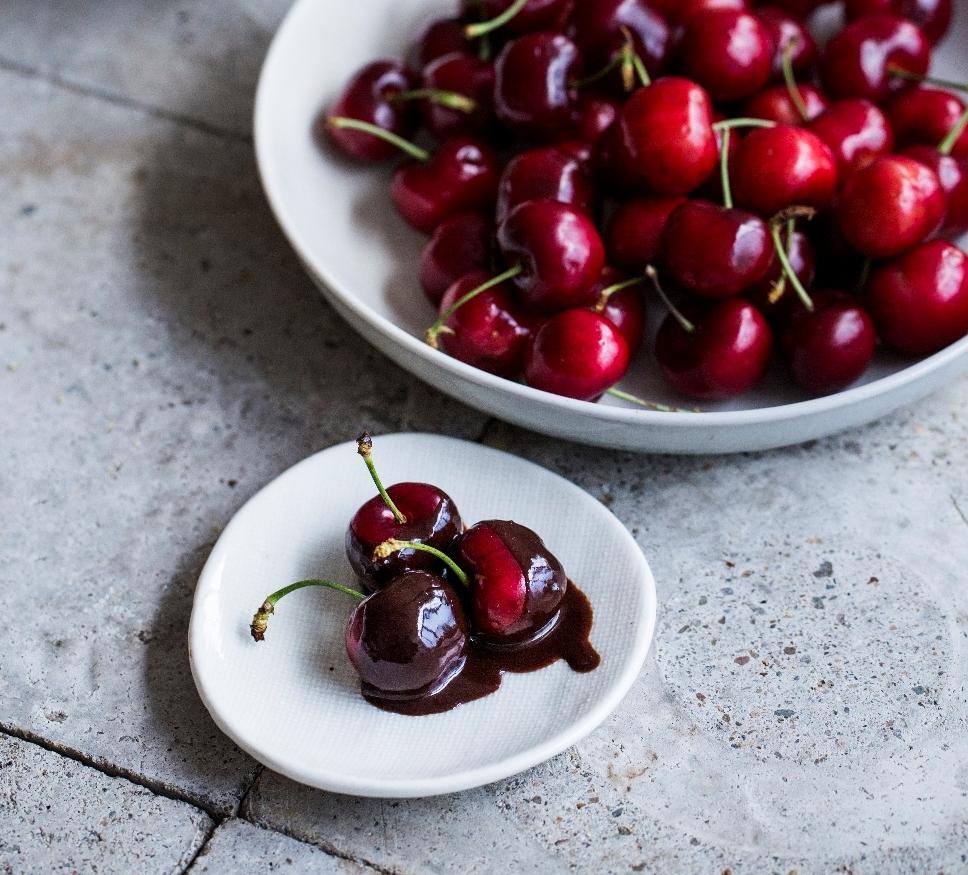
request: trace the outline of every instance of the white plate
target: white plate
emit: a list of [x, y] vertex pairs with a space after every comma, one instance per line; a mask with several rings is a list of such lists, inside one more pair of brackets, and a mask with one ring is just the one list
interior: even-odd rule
[[[866, 383], [832, 396], [810, 400], [793, 388], [782, 373], [772, 375], [765, 385], [734, 402], [707, 406], [702, 414], [658, 413], [610, 401], [594, 404], [558, 397], [486, 374], [427, 347], [420, 338], [434, 316], [419, 287], [416, 264], [424, 238], [407, 228], [394, 212], [388, 197], [389, 169], [357, 168], [320, 151], [310, 138], [310, 122], [359, 66], [378, 57], [402, 56], [427, 20], [447, 14], [455, 0], [371, 0], [350, 4], [310, 0], [297, 0], [274, 39], [262, 72], [255, 108], [255, 143], [264, 186], [278, 220], [309, 272], [336, 310], [373, 345], [415, 375], [460, 400], [497, 417], [551, 435], [587, 443], [644, 451], [703, 453], [757, 450], [805, 441], [874, 419], [924, 396], [968, 369], [968, 337], [922, 362], [882, 355], [864, 378]], [[935, 70], [961, 81], [968, 79], [968, 63], [958, 47], [968, 44], [968, 5], [958, 4], [953, 30], [938, 52]], [[643, 351], [621, 387], [651, 400], [682, 404], [663, 384], [647, 351]]]
[[385, 483], [412, 480], [434, 482], [453, 497], [466, 523], [488, 518], [513, 519], [538, 531], [594, 605], [593, 644], [603, 658], [600, 667], [588, 674], [573, 673], [562, 661], [531, 674], [506, 675], [497, 693], [440, 715], [413, 718], [384, 712], [364, 701], [344, 648], [344, 628], [354, 601], [338, 593], [317, 588], [297, 592], [279, 604], [262, 645], [252, 641], [247, 626], [266, 594], [291, 581], [324, 575], [355, 585], [342, 545], [351, 514], [375, 492], [353, 442], [332, 447], [297, 464], [251, 498], [226, 527], [204, 568], [196, 590], [189, 637], [192, 671], [202, 699], [220, 728], [242, 748], [270, 768], [300, 782], [331, 791], [365, 796], [416, 797], [459, 791], [507, 777], [550, 758], [587, 735], [616, 707], [637, 677], [653, 636], [656, 602], [652, 572], [633, 538], [610, 512], [577, 486], [534, 464], [481, 445], [425, 434], [398, 434], [375, 439], [375, 457]]

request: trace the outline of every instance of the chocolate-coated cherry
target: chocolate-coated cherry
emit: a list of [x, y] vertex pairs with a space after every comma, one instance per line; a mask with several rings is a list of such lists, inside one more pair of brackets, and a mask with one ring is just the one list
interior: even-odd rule
[[630, 350], [622, 332], [603, 314], [587, 309], [570, 309], [551, 317], [536, 332], [527, 356], [525, 367], [525, 381], [529, 386], [559, 395], [586, 400], [593, 400], [605, 392], [625, 375], [630, 359]]
[[592, 308], [595, 312], [601, 313], [616, 327], [625, 339], [631, 356], [639, 349], [644, 338], [647, 321], [647, 313], [641, 287], [645, 280], [644, 276], [630, 277], [611, 266], [606, 266], [594, 288], [596, 301]]
[[864, 298], [883, 342], [897, 351], [912, 355], [926, 355], [936, 352], [968, 334], [968, 256], [958, 248], [943, 241], [931, 241], [874, 270], [866, 287]]
[[817, 43], [801, 17], [774, 5], [768, 5], [756, 9], [756, 15], [768, 31], [773, 48], [772, 69], [774, 80], [783, 81], [785, 56], [789, 53], [789, 64], [794, 75], [798, 78], [807, 78], [811, 76], [817, 63], [818, 57]]
[[810, 130], [826, 143], [836, 159], [839, 178], [843, 181], [854, 171], [868, 164], [876, 157], [890, 153], [894, 145], [892, 128], [883, 112], [872, 101], [859, 98], [836, 101], [823, 113], [809, 124]]
[[[439, 57], [424, 68], [422, 76], [422, 88], [431, 99], [424, 99], [420, 105], [425, 127], [438, 138], [466, 132], [479, 133], [488, 131], [493, 122], [494, 69], [492, 64], [462, 52], [458, 52]], [[443, 94], [466, 97], [467, 102], [454, 105], [453, 100], [432, 100], [434, 94]]]
[[679, 196], [656, 196], [630, 200], [621, 204], [612, 215], [606, 228], [605, 239], [608, 257], [616, 266], [633, 273], [641, 273], [651, 264], [655, 263], [660, 257], [662, 236], [670, 215], [685, 199]]
[[494, 224], [481, 213], [472, 211], [455, 214], [439, 224], [421, 254], [419, 269], [420, 282], [430, 302], [437, 306], [447, 289], [460, 278], [473, 271], [485, 268], [489, 264], [494, 246]]
[[878, 158], [848, 178], [841, 192], [837, 206], [838, 225], [848, 244], [860, 253], [873, 258], [891, 258], [911, 248], [937, 232], [944, 218], [945, 197], [938, 178], [933, 171], [918, 161], [903, 156], [887, 156]]
[[547, 200], [534, 200], [520, 204], [511, 211], [498, 230], [498, 243], [507, 264], [520, 266], [520, 273], [513, 278], [521, 299], [531, 309], [546, 313], [594, 303], [594, 286], [604, 265], [604, 246], [593, 222], [583, 213], [568, 205]]
[[888, 14], [877, 14], [862, 18], [850, 24], [832, 38], [826, 48], [822, 62], [823, 81], [827, 92], [834, 98], [864, 98], [877, 102], [886, 98], [891, 92], [908, 87], [909, 83], [895, 72], [902, 71], [917, 75], [925, 74], [930, 63], [931, 45], [918, 27], [906, 19]]
[[801, 105], [794, 99], [787, 85], [774, 85], [749, 98], [742, 106], [741, 115], [775, 122], [780, 124], [797, 125], [818, 118], [829, 106], [829, 102], [821, 90], [809, 84], [797, 84], [797, 91]]
[[374, 559], [374, 548], [391, 538], [423, 543], [442, 551], [447, 551], [464, 527], [454, 501], [439, 488], [425, 483], [399, 483], [385, 489], [372, 462], [372, 439], [365, 432], [358, 440], [359, 452], [366, 463], [379, 493], [360, 507], [352, 518], [346, 534], [346, 552], [352, 568], [369, 591], [375, 590], [403, 572], [411, 570], [440, 571], [441, 565], [432, 555], [408, 549], [382, 559]]
[[889, 13], [908, 19], [920, 27], [927, 39], [936, 44], [946, 33], [950, 23], [952, 11], [952, 0], [846, 0], [845, 13], [847, 21], [851, 22], [869, 15], [880, 13]]
[[[926, 85], [922, 85], [901, 92], [893, 97], [886, 108], [899, 150], [916, 144], [935, 146], [946, 138], [966, 110], [966, 105], [960, 98], [948, 91]], [[968, 131], [962, 131], [952, 146], [951, 155], [968, 158]]]
[[570, 0], [462, 0], [461, 5], [462, 11], [467, 18], [481, 19], [481, 23], [475, 23], [465, 28], [468, 36], [477, 37], [499, 29], [514, 34], [523, 34], [540, 30], [557, 30], [562, 28], [571, 5]]
[[555, 147], [543, 147], [522, 152], [512, 158], [503, 171], [499, 183], [496, 210], [496, 219], [499, 224], [505, 220], [513, 208], [529, 200], [550, 200], [570, 205], [580, 212], [592, 215], [594, 208], [594, 193], [591, 181], [582, 163], [570, 153]]

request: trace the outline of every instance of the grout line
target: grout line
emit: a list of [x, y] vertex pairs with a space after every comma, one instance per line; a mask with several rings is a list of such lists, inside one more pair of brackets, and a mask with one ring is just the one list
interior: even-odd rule
[[211, 826], [207, 829], [203, 839], [199, 846], [186, 862], [184, 866], [181, 870], [181, 875], [187, 875], [190, 871], [198, 859], [206, 849], [210, 843], [216, 831], [225, 821], [225, 819], [213, 819]]
[[102, 88], [73, 81], [51, 72], [4, 57], [0, 57], [0, 70], [29, 79], [39, 80], [68, 92], [132, 110], [212, 136], [248, 145], [253, 143], [252, 135], [222, 127], [204, 120], [155, 106]]
[[950, 499], [956, 511], [963, 522], [968, 526], [968, 515], [964, 512], [956, 499], [953, 494], [950, 495]]
[[236, 811], [236, 816], [243, 818], [248, 819], [244, 813], [247, 809], [247, 805], [249, 797], [262, 775], [266, 770], [265, 765], [259, 764], [257, 769], [251, 781], [244, 790], [240, 798]]

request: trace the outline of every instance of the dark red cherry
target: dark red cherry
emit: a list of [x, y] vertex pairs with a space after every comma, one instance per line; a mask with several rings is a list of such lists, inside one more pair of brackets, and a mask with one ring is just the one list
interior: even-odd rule
[[355, 74], [331, 108], [316, 121], [315, 132], [317, 137], [324, 136], [347, 157], [366, 162], [382, 161], [397, 156], [400, 152], [395, 146], [366, 132], [337, 128], [326, 123], [330, 117], [345, 117], [375, 125], [399, 136], [408, 137], [415, 131], [417, 119], [416, 106], [412, 101], [393, 101], [393, 95], [416, 87], [416, 77], [403, 65], [395, 61], [376, 61], [366, 66]]
[[391, 185], [391, 198], [401, 216], [416, 229], [428, 233], [433, 231], [444, 219], [464, 211], [489, 208], [494, 203], [499, 177], [499, 165], [489, 146], [480, 139], [467, 135], [457, 135], [443, 142], [429, 160], [409, 162], [395, 171]]
[[626, 286], [630, 279], [628, 275], [610, 266], [605, 266], [595, 287], [597, 304], [593, 305], [593, 311], [600, 313], [614, 325], [623, 336], [628, 346], [630, 354], [634, 354], [640, 347], [645, 335], [647, 320], [647, 315], [641, 282]]
[[674, 77], [666, 77], [636, 91], [624, 105], [618, 119], [611, 158], [623, 184], [630, 184], [656, 194], [681, 195], [693, 191], [711, 174], [717, 164], [718, 152], [716, 137], [712, 127], [712, 108], [709, 96], [700, 86], [686, 79]]
[[573, 42], [559, 33], [539, 32], [525, 35], [508, 43], [496, 61], [495, 70], [495, 107], [498, 118], [509, 127], [522, 134], [542, 138], [553, 138], [567, 133], [574, 109], [573, 84], [581, 75], [581, 63], [578, 49]]
[[656, 196], [630, 200], [620, 205], [613, 214], [606, 228], [605, 239], [608, 258], [617, 266], [632, 273], [640, 273], [659, 260], [663, 232], [670, 215], [685, 199], [677, 196]]
[[957, 247], [942, 241], [932, 241], [919, 246], [897, 259], [876, 269], [872, 274], [864, 298], [882, 340], [888, 346], [900, 352], [913, 355], [926, 355], [937, 351], [963, 337], [968, 331], [968, 257]]
[[[745, 292], [744, 296], [766, 316], [772, 320], [783, 320], [799, 299], [789, 280], [783, 280], [783, 268], [778, 258], [774, 258], [771, 267], [764, 278]], [[804, 288], [810, 289], [814, 283], [817, 261], [815, 248], [811, 238], [801, 231], [795, 230], [791, 236], [783, 229], [781, 236], [790, 265]]]
[[806, 120], [792, 97], [789, 89], [785, 84], [771, 86], [748, 99], [742, 106], [740, 115], [790, 125], [799, 125], [818, 117], [828, 108], [829, 104], [823, 92], [811, 85], [799, 84], [798, 89], [806, 111]]
[[468, 529], [458, 542], [455, 553], [457, 562], [471, 578], [470, 611], [474, 640], [484, 645], [505, 648], [523, 645], [546, 634], [558, 620], [568, 581], [563, 566], [535, 532], [513, 521], [485, 520]]
[[731, 102], [750, 97], [765, 87], [772, 75], [773, 44], [768, 30], [755, 15], [745, 12], [718, 9], [706, 11], [684, 22], [685, 29], [679, 47], [680, 66], [683, 74], [699, 83], [716, 102]]
[[739, 294], [761, 280], [769, 269], [773, 258], [773, 245], [766, 224], [757, 216], [744, 210], [722, 207], [708, 201], [691, 200], [684, 202], [672, 212], [665, 227], [662, 243], [663, 263], [676, 284], [700, 297], [709, 298], [726, 297]]
[[945, 196], [945, 217], [941, 232], [956, 238], [968, 232], [968, 158], [958, 158], [951, 155], [944, 155], [938, 149], [927, 146], [913, 146], [903, 151], [903, 155], [921, 162], [931, 169], [937, 176]]
[[[501, 28], [509, 33], [522, 34], [540, 30], [558, 30], [563, 28], [572, 0], [528, 0], [521, 9]], [[515, 0], [462, 0], [461, 7], [465, 17], [474, 20], [489, 21], [496, 18], [510, 8]]]
[[822, 62], [823, 81], [828, 94], [835, 98], [864, 98], [877, 102], [884, 100], [890, 93], [910, 86], [908, 81], [891, 73], [893, 67], [918, 75], [927, 73], [931, 56], [930, 44], [918, 27], [905, 19], [890, 14], [877, 14], [860, 19], [850, 24], [831, 39], [826, 48]]
[[880, 13], [889, 13], [909, 20], [920, 27], [927, 39], [936, 44], [946, 33], [950, 24], [952, 11], [952, 0], [846, 0], [845, 11], [847, 21], [851, 22], [869, 15]]
[[[806, 19], [813, 14], [816, 9], [824, 4], [827, 0], [770, 0], [763, 5], [780, 9], [790, 15], [800, 19]], [[757, 3], [753, 5], [761, 5]]]
[[[965, 103], [956, 95], [938, 88], [924, 85], [902, 91], [893, 97], [887, 107], [887, 111], [899, 149], [914, 145], [924, 145], [937, 146], [955, 126], [965, 111]], [[968, 129], [957, 138], [952, 150], [952, 155], [968, 158]]]
[[617, 119], [621, 104], [614, 99], [583, 90], [578, 96], [573, 108], [570, 135], [575, 140], [593, 147]]
[[842, 190], [837, 207], [837, 217], [840, 230], [849, 245], [862, 254], [875, 258], [890, 258], [912, 248], [938, 231], [944, 218], [945, 196], [936, 174], [919, 161], [900, 156], [887, 156], [878, 158], [848, 178]]
[[465, 35], [465, 23], [458, 18], [438, 19], [428, 25], [418, 41], [417, 48], [417, 55], [420, 67], [424, 68], [439, 58], [457, 52], [472, 53], [474, 49], [471, 42]]
[[421, 254], [419, 272], [421, 284], [429, 300], [436, 307], [449, 287], [460, 278], [473, 271], [485, 268], [490, 263], [495, 230], [492, 222], [480, 212], [464, 212], [451, 216], [439, 224]]
[[853, 171], [865, 166], [877, 157], [891, 153], [894, 145], [894, 138], [891, 126], [884, 114], [874, 103], [865, 99], [848, 99], [835, 102], [822, 114], [811, 122], [810, 128], [831, 150], [836, 160], [840, 181], [845, 180]]
[[762, 314], [749, 302], [738, 298], [719, 302], [705, 310], [688, 310], [692, 330], [687, 330], [673, 314], [669, 314], [660, 327], [656, 341], [656, 358], [665, 377], [677, 392], [688, 398], [705, 401], [723, 400], [742, 394], [755, 386], [764, 376], [768, 366], [773, 343], [771, 328]]
[[818, 59], [818, 48], [815, 40], [800, 16], [795, 15], [784, 9], [771, 5], [757, 8], [755, 14], [767, 29], [774, 49], [772, 60], [773, 78], [778, 81], [783, 81], [783, 61], [785, 52], [790, 52], [793, 72], [797, 78], [807, 78], [812, 75]]
[[554, 147], [544, 147], [525, 151], [512, 158], [503, 171], [499, 182], [496, 212], [497, 223], [502, 223], [514, 207], [529, 200], [550, 200], [570, 205], [579, 211], [592, 216], [594, 210], [594, 193], [592, 184], [581, 162], [567, 151]]
[[837, 188], [837, 170], [833, 153], [819, 137], [807, 129], [786, 125], [752, 130], [742, 139], [730, 171], [736, 204], [768, 217], [787, 207], [797, 205], [823, 210], [830, 206]]
[[590, 309], [572, 309], [560, 313], [548, 319], [537, 331], [528, 354], [525, 367], [525, 381], [531, 387], [563, 396], [592, 401], [605, 392], [623, 377], [629, 365], [630, 351], [622, 332], [605, 316]]
[[682, 25], [691, 20], [696, 16], [708, 10], [719, 9], [738, 11], [750, 10], [751, 4], [748, 0], [651, 0], [651, 4], [670, 22]]
[[442, 56], [429, 64], [423, 71], [423, 88], [463, 95], [473, 101], [474, 109], [469, 112], [453, 108], [444, 103], [431, 99], [421, 100], [421, 108], [424, 124], [429, 131], [439, 138], [462, 132], [485, 132], [493, 125], [494, 65], [473, 56], [459, 52]]
[[460, 599], [451, 585], [436, 575], [421, 571], [408, 571], [396, 577], [382, 589], [360, 602], [350, 616], [345, 635], [347, 656], [361, 678], [363, 694], [371, 699], [398, 701], [422, 698], [437, 692], [458, 674], [463, 666], [469, 641], [469, 628]]
[[583, 213], [568, 205], [546, 200], [524, 202], [513, 209], [498, 229], [498, 242], [507, 265], [521, 265], [522, 271], [514, 280], [521, 299], [531, 309], [548, 313], [593, 303], [593, 288], [604, 265], [604, 246], [593, 222]]

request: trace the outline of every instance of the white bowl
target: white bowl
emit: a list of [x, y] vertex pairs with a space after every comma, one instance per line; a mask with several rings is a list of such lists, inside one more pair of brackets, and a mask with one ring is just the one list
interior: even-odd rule
[[[968, 337], [921, 362], [881, 354], [859, 385], [830, 396], [812, 399], [795, 390], [782, 373], [771, 374], [764, 385], [734, 402], [706, 406], [701, 413], [661, 413], [613, 402], [589, 403], [558, 397], [477, 370], [426, 346], [420, 338], [434, 316], [419, 287], [416, 264], [424, 239], [398, 219], [388, 198], [389, 170], [356, 167], [320, 150], [310, 137], [311, 122], [320, 109], [329, 103], [354, 71], [373, 58], [404, 56], [427, 20], [447, 14], [455, 0], [371, 0], [351, 4], [297, 0], [277, 33], [264, 64], [256, 99], [255, 134], [257, 157], [266, 193], [280, 224], [308, 271], [331, 304], [363, 337], [411, 373], [456, 398], [494, 416], [543, 433], [580, 442], [634, 450], [679, 453], [709, 453], [758, 450], [801, 442], [866, 422], [923, 397], [968, 370]], [[960, 4], [952, 31], [937, 53], [935, 71], [959, 80], [968, 79], [968, 64], [958, 47], [968, 44], [968, 7]], [[664, 386], [648, 351], [644, 350], [621, 386], [635, 395], [675, 405], [683, 403]]]
[[591, 601], [594, 613], [591, 640], [603, 661], [588, 674], [575, 673], [562, 662], [528, 674], [506, 675], [498, 692], [440, 715], [411, 717], [384, 712], [364, 700], [344, 649], [344, 627], [354, 603], [348, 596], [321, 589], [300, 590], [279, 603], [262, 644], [252, 641], [247, 624], [268, 593], [292, 581], [319, 576], [355, 584], [342, 544], [350, 517], [375, 491], [352, 442], [333, 447], [302, 461], [265, 487], [239, 510], [216, 543], [197, 584], [189, 634], [191, 666], [201, 698], [219, 727], [242, 748], [270, 768], [300, 782], [331, 791], [365, 796], [412, 797], [459, 791], [504, 778], [560, 753], [592, 731], [619, 703], [637, 678], [652, 640], [656, 610], [655, 585], [648, 565], [633, 537], [604, 506], [575, 485], [531, 462], [476, 444], [431, 435], [401, 434], [378, 437], [374, 456], [386, 483], [410, 480], [435, 482], [455, 500], [466, 522], [492, 518], [513, 519], [537, 531]]

